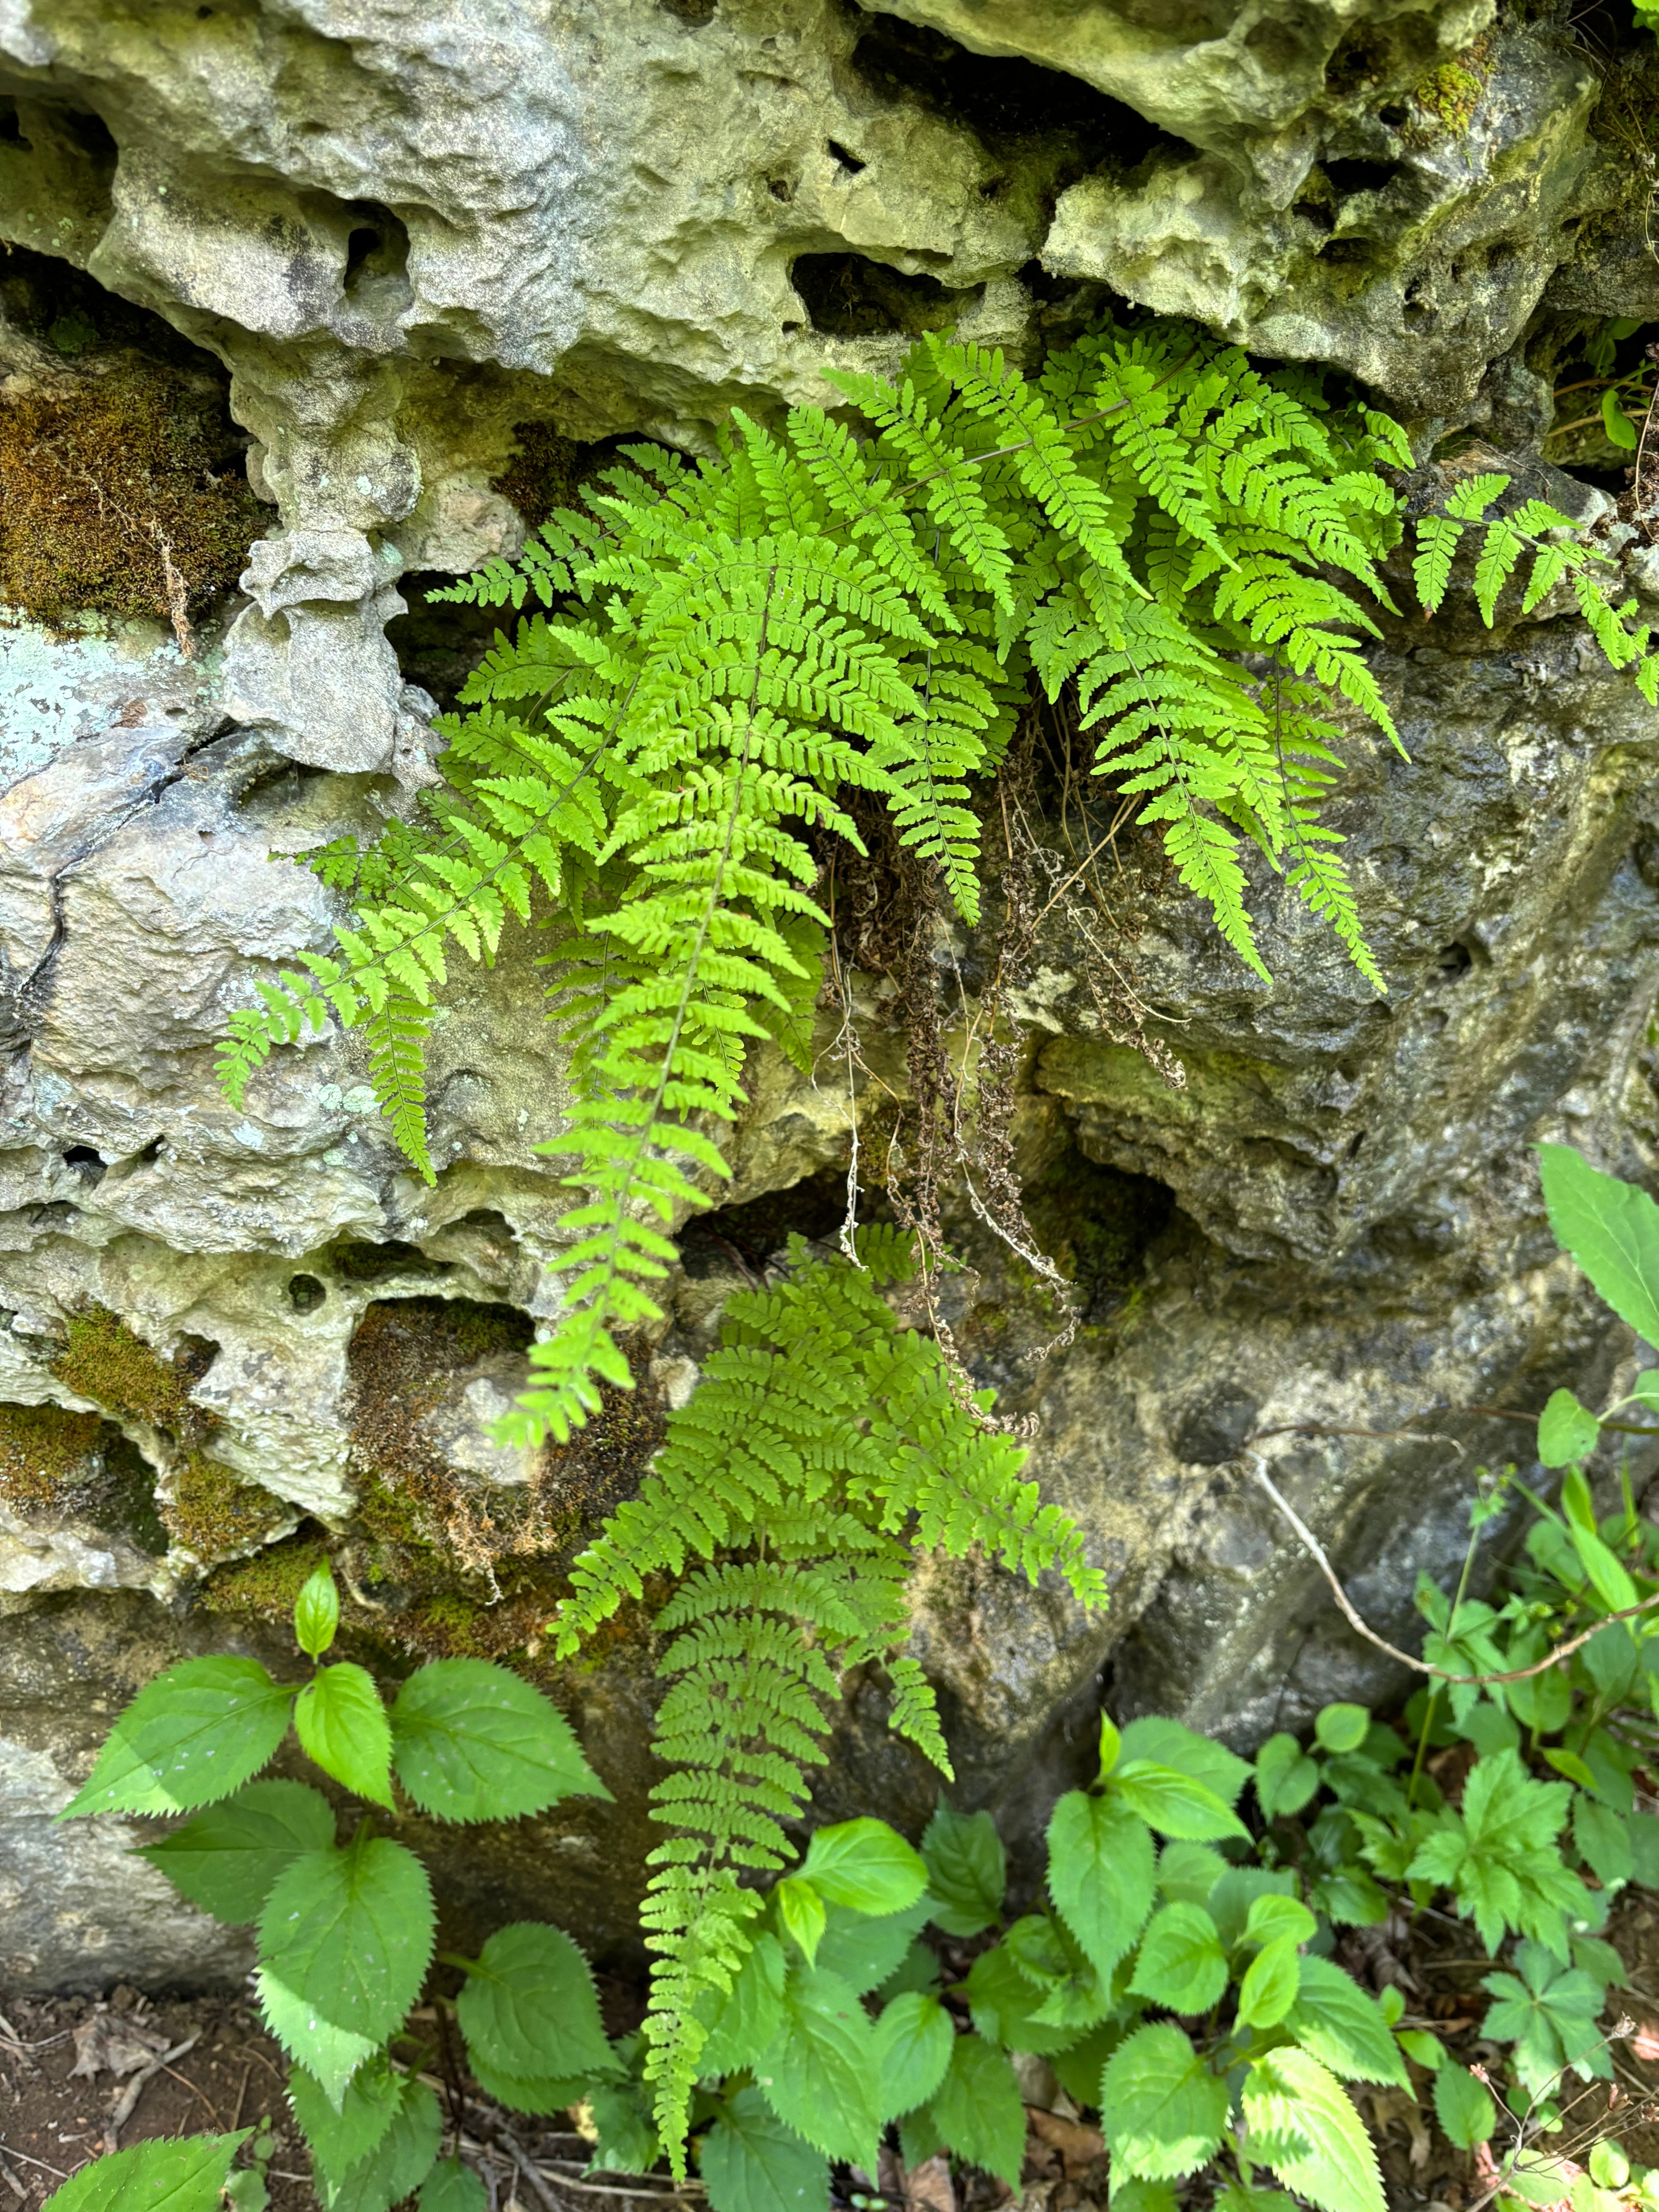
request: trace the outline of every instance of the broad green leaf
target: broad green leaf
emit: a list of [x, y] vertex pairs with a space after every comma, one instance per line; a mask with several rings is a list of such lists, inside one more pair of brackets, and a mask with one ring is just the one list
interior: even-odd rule
[[1296, 1736], [1282, 1732], [1268, 1739], [1257, 1753], [1255, 1772], [1255, 1797], [1264, 1817], [1269, 1820], [1297, 1814], [1310, 1802], [1320, 1786], [1321, 1775], [1318, 1765], [1305, 1753]]
[[1497, 2123], [1497, 2106], [1486, 2087], [1462, 2066], [1447, 2063], [1437, 2071], [1432, 2092], [1437, 2117], [1446, 2136], [1459, 2148], [1470, 2150], [1490, 2139]]
[[301, 1650], [313, 1659], [320, 1657], [331, 1646], [337, 1632], [340, 1613], [339, 1596], [331, 1570], [325, 1561], [313, 1572], [301, 1589], [294, 1607], [295, 1634]]
[[1226, 2082], [1209, 2070], [1185, 2033], [1170, 2023], [1142, 2026], [1120, 2045], [1106, 2063], [1101, 2087], [1102, 2128], [1114, 2161], [1128, 2175], [1149, 2179], [1177, 2179], [1200, 2170], [1217, 2150], [1226, 2122], [1229, 2101]]
[[587, 2172], [646, 2173], [654, 2165], [660, 2153], [660, 2142], [653, 2118], [650, 2094], [644, 2082], [631, 2076], [617, 2081], [593, 2084], [586, 2102], [598, 2137]]
[[756, 2087], [743, 2087], [724, 2103], [702, 2142], [701, 2171], [713, 2212], [822, 2212], [830, 2197], [828, 2160], [775, 2118]]
[[1211, 2212], [1297, 2212], [1295, 2199], [1282, 2192], [1255, 2188], [1244, 2188], [1234, 2183], [1218, 2192], [1213, 2202]]
[[1079, 2107], [1098, 2107], [1103, 2066], [1134, 2023], [1118, 2017], [1098, 2024], [1079, 2042], [1049, 2060], [1061, 2084]]
[[1559, 1388], [1553, 1393], [1539, 1419], [1536, 1445], [1539, 1460], [1547, 1468], [1560, 1468], [1586, 1458], [1595, 1449], [1600, 1436], [1599, 1421], [1568, 1389]]
[[476, 2051], [469, 2051], [469, 2065], [484, 2094], [509, 2110], [538, 2117], [555, 2117], [584, 2100], [592, 2086], [590, 2076], [523, 2078], [494, 2068]]
[[1602, 1299], [1646, 1342], [1659, 1343], [1659, 1208], [1644, 1190], [1593, 1169], [1573, 1148], [1547, 1143], [1539, 1146], [1541, 1181], [1551, 1224], [1559, 1243], [1575, 1259]]
[[1109, 1715], [1103, 1711], [1100, 1717], [1099, 1731], [1099, 1764], [1097, 1781], [1103, 1781], [1114, 1769], [1121, 1754], [1121, 1733]]
[[234, 1793], [274, 1755], [287, 1731], [293, 1691], [273, 1682], [264, 1668], [251, 1659], [220, 1656], [185, 1661], [168, 1669], [144, 1688], [118, 1717], [86, 1784], [59, 1817], [111, 1812], [171, 1814], [214, 1802]]
[[1340, 2077], [1410, 2088], [1409, 2078], [1382, 2007], [1344, 1971], [1326, 1959], [1305, 1955], [1300, 1961], [1299, 1989], [1282, 2022], [1297, 2041]]
[[1121, 1761], [1107, 1786], [1154, 1829], [1174, 1838], [1200, 1841], [1234, 1837], [1249, 1841], [1249, 1831], [1213, 1790], [1180, 1771], [1147, 1760]]
[[1207, 2011], [1219, 1997], [1228, 1981], [1228, 1964], [1213, 1920], [1200, 1906], [1189, 1903], [1171, 1903], [1154, 1914], [1142, 1938], [1129, 1989], [1174, 2012], [1190, 2015]]
[[1311, 1940], [1318, 1927], [1315, 1915], [1296, 1898], [1273, 1892], [1260, 1894], [1251, 1900], [1245, 1921], [1245, 1940], [1263, 1944], [1279, 1938], [1287, 1938], [1296, 1946]]
[[1297, 1877], [1290, 1869], [1270, 1869], [1245, 1865], [1229, 1867], [1206, 1899], [1206, 1907], [1218, 1926], [1224, 1947], [1231, 1950], [1243, 1936], [1250, 1910], [1259, 1898], [1268, 1893], [1293, 1897]]
[[975, 2028], [982, 2037], [1005, 2049], [1020, 2051], [1037, 2056], [1052, 2056], [1066, 2049], [1077, 2037], [1075, 2026], [1041, 2021], [1036, 2016], [1046, 2004], [1048, 1992], [1033, 1985], [1022, 1973], [1006, 1943], [981, 1952], [973, 1963], [966, 1985]]
[[1252, 1773], [1251, 1765], [1217, 1741], [1164, 1716], [1147, 1716], [1131, 1723], [1122, 1732], [1118, 1765], [1127, 1761], [1147, 1761], [1177, 1771], [1212, 1792], [1230, 1808], [1234, 1806]]
[[1618, 1613], [1638, 1603], [1638, 1592], [1627, 1570], [1598, 1534], [1576, 1525], [1570, 1526], [1570, 1538], [1595, 1592], [1609, 1610]]
[[1539, 2212], [1548, 2212], [1548, 2208], [1570, 2200], [1574, 2177], [1572, 2168], [1565, 2160], [1533, 2147], [1514, 2153], [1503, 2169], [1504, 2192], [1512, 2199], [1539, 2209]]
[[417, 1807], [440, 1819], [459, 1822], [508, 1820], [541, 1812], [572, 1795], [586, 1795], [609, 1800], [611, 1794], [587, 1765], [568, 1723], [544, 1695], [504, 1668], [474, 1658], [431, 1662], [404, 1682], [391, 1711], [394, 1767], [399, 1782]]
[[1615, 390], [1610, 386], [1601, 393], [1601, 413], [1604, 429], [1610, 443], [1622, 450], [1634, 450], [1639, 443], [1638, 428], [1620, 404]]
[[824, 1899], [874, 1917], [902, 1911], [922, 1897], [927, 1887], [927, 1868], [921, 1856], [884, 1821], [866, 1817], [819, 1829], [811, 1837], [801, 1873]]
[[890, 2000], [875, 2023], [878, 2075], [883, 2118], [896, 2118], [928, 2102], [940, 2085], [949, 2064], [955, 2036], [950, 2015], [936, 1996], [909, 1992]]
[[[401, 1844], [363, 1832], [347, 1847], [312, 1851], [297, 1856], [276, 1880], [258, 1923], [261, 1972], [330, 2027], [379, 2042], [400, 2025], [419, 1994], [431, 1956], [434, 1915], [430, 1887], [422, 1864]], [[326, 2082], [328, 2075], [306, 2049], [290, 2042], [290, 2054]]]
[[46, 2200], [42, 2212], [214, 2212], [237, 2149], [253, 2131], [249, 2128], [233, 2134], [149, 2141], [89, 2163], [72, 2176]]
[[959, 2157], [1018, 2188], [1024, 2154], [1026, 2118], [1017, 2081], [1006, 2057], [975, 2036], [957, 2036], [951, 2045], [947, 2072], [927, 2111], [942, 2139]]
[[931, 1917], [931, 1899], [925, 1896], [903, 1912], [872, 1919], [840, 1905], [830, 1906], [815, 1964], [842, 1978], [860, 1995], [884, 1984], [909, 1952], [912, 1940]]
[[1271, 2027], [1283, 2020], [1297, 1996], [1299, 1985], [1300, 1961], [1296, 1943], [1291, 1937], [1279, 1937], [1267, 1943], [1251, 1962], [1240, 1984], [1237, 2015], [1243, 2024], [1258, 2028]]
[[1169, 2184], [1127, 2177], [1117, 2182], [1110, 2192], [1111, 2212], [1179, 2212], [1179, 2201], [1174, 2190]]
[[1603, 2138], [1591, 2147], [1589, 2161], [1591, 2178], [1598, 2187], [1618, 2191], [1628, 2186], [1631, 2177], [1630, 2161], [1620, 2145], [1610, 2138]]
[[1103, 1975], [1109, 1975], [1119, 1959], [1133, 1945], [1151, 1911], [1153, 1889], [1153, 1844], [1148, 1826], [1116, 1796], [1091, 1797], [1074, 1790], [1061, 1796], [1055, 1807], [1046, 1832], [1049, 1854], [1048, 1886], [1054, 1905], [1090, 1960]]
[[1210, 1846], [1197, 1843], [1175, 1842], [1165, 1844], [1157, 1858], [1156, 1887], [1170, 1901], [1205, 1905], [1215, 1886], [1227, 1870], [1227, 1862]]
[[488, 1940], [456, 2000], [456, 2012], [471, 2051], [507, 2075], [525, 2079], [579, 2076], [614, 2071], [615, 2057], [602, 2028], [592, 1972], [581, 1951], [560, 1929], [544, 1923], [519, 1923], [499, 1930]]
[[709, 2075], [728, 2075], [745, 2067], [772, 2042], [781, 2023], [786, 1970], [785, 1954], [776, 1937], [763, 1932], [751, 1945], [729, 1991], [708, 2007], [709, 2034], [702, 2056], [702, 2071]]
[[362, 1668], [348, 1662], [321, 1668], [295, 1699], [295, 1729], [304, 1751], [325, 1772], [356, 1794], [391, 1809], [393, 1805], [391, 1786], [392, 1734], [386, 1713], [372, 1677]]
[[335, 1838], [335, 1816], [326, 1800], [315, 1790], [291, 1781], [274, 1780], [248, 1784], [234, 1796], [202, 1811], [157, 1844], [146, 1847], [138, 1854], [156, 1866], [184, 1896], [224, 1923], [234, 1925], [255, 1922], [276, 1878], [299, 1853], [327, 1848]]
[[401, 2108], [404, 2077], [393, 2072], [382, 2053], [372, 2063], [361, 2066], [352, 2078], [337, 2108], [317, 2078], [298, 2065], [290, 2069], [289, 2100], [308, 2143], [318, 2174], [337, 2179], [372, 2154], [391, 2128]]
[[488, 2193], [479, 2174], [454, 2157], [435, 2163], [422, 2185], [417, 2200], [418, 2212], [487, 2212]]
[[339, 2106], [357, 2069], [380, 2051], [383, 2040], [332, 2026], [316, 2008], [289, 1990], [266, 1968], [256, 1970], [255, 1983], [265, 2022], [283, 2049], [319, 2081], [327, 2097]]
[[805, 1954], [809, 1965], [815, 1963], [819, 1943], [825, 1930], [827, 1916], [824, 1902], [813, 1883], [795, 1875], [779, 1881], [773, 1893], [781, 1928]]
[[325, 2212], [386, 2212], [420, 2187], [432, 2167], [441, 2142], [442, 2119], [437, 2099], [430, 2087], [410, 2075], [403, 2077], [400, 2102], [391, 2125], [372, 2152], [338, 2179], [323, 2177], [318, 2194]]
[[1587, 1795], [1579, 1794], [1574, 1803], [1572, 1824], [1574, 1839], [1578, 1850], [1604, 1887], [1626, 1882], [1633, 1876], [1634, 1859], [1628, 1818]]
[[994, 1924], [1000, 1913], [1006, 1884], [1005, 1852], [992, 1817], [983, 1810], [969, 1816], [957, 1813], [941, 1798], [923, 1837], [921, 1851], [927, 1869], [929, 1892], [937, 1903], [933, 1917], [945, 1933], [959, 1937], [971, 1936]]
[[811, 1968], [792, 1972], [785, 1996], [784, 2026], [774, 2043], [753, 2067], [755, 2081], [776, 2117], [817, 2149], [874, 2172], [882, 2112], [873, 2025], [856, 1995], [836, 1977]]
[[[1396, 2029], [1395, 2039], [1400, 2049], [1408, 2057], [1431, 2072], [1448, 2062], [1449, 2054], [1444, 2045], [1433, 2034], [1426, 2031], [1410, 2029]], [[1304, 1983], [1306, 1977], [1306, 1964], [1304, 1960]]]
[[1251, 2158], [1267, 2166], [1287, 2187], [1325, 2212], [1386, 2212], [1375, 2151], [1358, 2112], [1335, 2077], [1310, 2053], [1292, 2046], [1275, 2049], [1255, 2062], [1244, 2079], [1242, 2098]]
[[1544, 1747], [1543, 1756], [1548, 1764], [1562, 1775], [1584, 1790], [1593, 1793], [1597, 1786], [1595, 1775], [1582, 1758], [1577, 1753], [1560, 1747]]

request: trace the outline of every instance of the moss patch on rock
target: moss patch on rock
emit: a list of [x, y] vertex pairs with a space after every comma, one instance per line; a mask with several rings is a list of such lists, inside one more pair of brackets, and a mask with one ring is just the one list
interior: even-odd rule
[[161, 1502], [161, 1517], [175, 1541], [202, 1559], [211, 1559], [260, 1542], [274, 1527], [291, 1516], [291, 1510], [271, 1492], [238, 1476], [232, 1469], [193, 1453], [173, 1472], [170, 1497]]
[[70, 1389], [103, 1406], [117, 1416], [143, 1424], [181, 1442], [200, 1438], [217, 1425], [217, 1416], [192, 1402], [191, 1393], [208, 1369], [217, 1346], [193, 1339], [169, 1358], [147, 1343], [111, 1309], [92, 1302], [70, 1314], [66, 1320], [66, 1344], [50, 1363], [52, 1372]]
[[317, 1539], [297, 1535], [265, 1548], [252, 1557], [216, 1569], [204, 1581], [197, 1602], [208, 1611], [279, 1623], [289, 1622], [298, 1594], [311, 1574], [329, 1558], [327, 1547]]
[[70, 1412], [58, 1407], [0, 1403], [0, 1498], [20, 1506], [60, 1505], [96, 1478], [99, 1449], [104, 1425], [97, 1414]]
[[507, 470], [493, 480], [491, 488], [507, 498], [532, 528], [540, 526], [557, 507], [572, 504], [578, 489], [595, 471], [597, 448], [564, 436], [550, 423], [534, 421], [514, 426], [515, 453]]
[[16, 379], [0, 406], [0, 597], [49, 625], [80, 611], [183, 622], [235, 585], [250, 546], [270, 519], [247, 484], [240, 438], [228, 417], [225, 379], [216, 365], [149, 317], [66, 271], [44, 277], [32, 266], [40, 257], [21, 254], [0, 267], [6, 312], [62, 368]]

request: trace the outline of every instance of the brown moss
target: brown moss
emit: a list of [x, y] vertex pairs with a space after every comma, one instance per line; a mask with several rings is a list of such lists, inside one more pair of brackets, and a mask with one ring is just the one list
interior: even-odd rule
[[0, 1403], [0, 1498], [16, 1505], [64, 1505], [96, 1480], [100, 1469], [99, 1451], [104, 1425], [97, 1414], [70, 1412], [58, 1407]]
[[170, 1497], [161, 1504], [161, 1519], [176, 1542], [205, 1560], [257, 1543], [291, 1512], [283, 1502], [261, 1486], [244, 1481], [228, 1468], [192, 1453], [173, 1474]]
[[236, 583], [250, 545], [270, 519], [246, 482], [245, 438], [228, 418], [226, 376], [219, 364], [148, 312], [119, 300], [58, 261], [18, 249], [0, 258], [0, 308], [9, 324], [34, 341], [42, 367], [15, 380], [0, 410], [0, 596], [51, 624], [80, 611], [182, 622]]
[[594, 472], [596, 448], [569, 439], [545, 422], [528, 422], [514, 426], [515, 454], [507, 471], [493, 480], [492, 488], [508, 500], [529, 525], [538, 527], [558, 507], [573, 504], [579, 488]]
[[193, 1402], [190, 1393], [206, 1371], [218, 1347], [199, 1339], [191, 1339], [170, 1358], [161, 1354], [109, 1308], [90, 1303], [67, 1317], [65, 1347], [50, 1362], [52, 1373], [71, 1390], [105, 1407], [118, 1417], [143, 1423], [184, 1445], [200, 1442], [218, 1425], [216, 1415]]

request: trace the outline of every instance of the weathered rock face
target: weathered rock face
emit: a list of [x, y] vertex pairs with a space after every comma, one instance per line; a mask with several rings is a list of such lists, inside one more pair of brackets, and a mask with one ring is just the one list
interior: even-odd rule
[[[234, 1974], [244, 1951], [132, 1869], [109, 1827], [47, 1831], [119, 1704], [168, 1657], [233, 1644], [289, 1665], [283, 1611], [325, 1543], [347, 1584], [356, 1646], [392, 1673], [427, 1652], [508, 1651], [555, 1690], [615, 1796], [438, 1857], [456, 1924], [544, 1911], [606, 1949], [627, 1948], [645, 1848], [651, 1644], [627, 1621], [591, 1674], [554, 1673], [536, 1637], [583, 1533], [638, 1480], [746, 1267], [836, 1217], [853, 1109], [830, 1077], [759, 1065], [720, 1237], [690, 1236], [671, 1326], [592, 1431], [563, 1452], [504, 1451], [489, 1433], [556, 1300], [556, 1166], [535, 1153], [564, 1096], [531, 938], [455, 980], [429, 1054], [435, 1190], [412, 1180], [382, 1128], [356, 1041], [331, 1034], [275, 1057], [234, 1111], [213, 1085], [214, 1048], [254, 978], [329, 942], [335, 896], [288, 856], [406, 811], [433, 774], [432, 699], [479, 648], [477, 631], [412, 625], [398, 581], [515, 548], [525, 522], [500, 485], [515, 442], [636, 430], [701, 445], [727, 408], [828, 399], [827, 368], [890, 363], [915, 330], [944, 323], [1030, 354], [1107, 288], [1367, 380], [1423, 434], [1477, 423], [1522, 453], [1547, 420], [1555, 354], [1589, 317], [1659, 312], [1626, 137], [1653, 103], [1638, 52], [1595, 74], [1554, 21], [1498, 21], [1490, 6], [1260, 9], [684, 0], [444, 9], [244, 0], [208, 9], [23, 0], [0, 9], [0, 228], [40, 284], [55, 256], [204, 350], [166, 371], [181, 390], [222, 363], [252, 489], [278, 511], [247, 556], [240, 595], [182, 631], [112, 618], [64, 635], [0, 613], [0, 1985], [33, 1989]], [[1527, 1425], [1484, 1413], [1608, 1378], [1632, 1349], [1553, 1251], [1526, 1148], [1562, 1134], [1626, 1175], [1659, 1167], [1650, 1018], [1659, 982], [1658, 718], [1550, 608], [1500, 633], [1401, 625], [1376, 655], [1410, 762], [1353, 738], [1339, 813], [1387, 1001], [1264, 870], [1253, 900], [1272, 986], [1244, 971], [1139, 843], [1098, 911], [1059, 903], [1018, 1005], [1030, 1041], [1018, 1127], [1031, 1218], [1079, 1285], [1084, 1327], [1039, 1372], [1021, 1360], [1054, 1318], [962, 1206], [958, 1340], [979, 1372], [1042, 1420], [1032, 1471], [1082, 1522], [1115, 1589], [1105, 1619], [981, 1569], [928, 1571], [918, 1644], [943, 1693], [963, 1793], [1027, 1833], [1088, 1757], [1096, 1706], [1176, 1711], [1240, 1744], [1388, 1682], [1249, 1474], [1252, 1437], [1383, 1634], [1409, 1638], [1413, 1580], [1460, 1559], [1473, 1468], [1526, 1455]], [[886, 1734], [879, 1686], [855, 1685], [822, 1808], [922, 1818], [934, 1784]], [[18, 304], [0, 262], [0, 404], [74, 404], [79, 326]], [[1101, 931], [1184, 1089], [1103, 1028], [1089, 983]], [[860, 999], [869, 1062], [901, 1086], [903, 1054], [872, 988]], [[975, 987], [987, 945], [963, 937], [949, 963]]]

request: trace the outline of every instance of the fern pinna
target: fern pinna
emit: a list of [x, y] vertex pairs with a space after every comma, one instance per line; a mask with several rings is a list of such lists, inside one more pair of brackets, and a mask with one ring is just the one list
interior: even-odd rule
[[1087, 1564], [1078, 1528], [1019, 1476], [1023, 1450], [978, 1425], [958, 1401], [937, 1345], [897, 1326], [878, 1286], [909, 1275], [908, 1241], [896, 1229], [865, 1226], [858, 1233], [859, 1262], [812, 1257], [795, 1237], [785, 1279], [729, 1301], [716, 1351], [636, 1498], [622, 1504], [572, 1569], [572, 1590], [550, 1626], [558, 1655], [568, 1657], [653, 1573], [688, 1574], [656, 1617], [669, 1640], [659, 1671], [672, 1683], [658, 1713], [654, 1750], [675, 1769], [655, 1788], [653, 1816], [677, 1832], [658, 1849], [643, 1919], [656, 1957], [647, 2033], [659, 2133], [673, 2157], [682, 2158], [689, 2107], [707, 2037], [750, 1944], [750, 1923], [765, 1900], [744, 1875], [784, 1867], [794, 1856], [783, 1824], [801, 1817], [845, 1670], [871, 1662], [884, 1667], [894, 1690], [890, 1724], [951, 1775], [931, 1689], [904, 1644], [908, 1632], [905, 1585], [919, 1550], [962, 1555], [975, 1546], [1030, 1579], [1054, 1569], [1085, 1607], [1105, 1601], [1103, 1577]]

